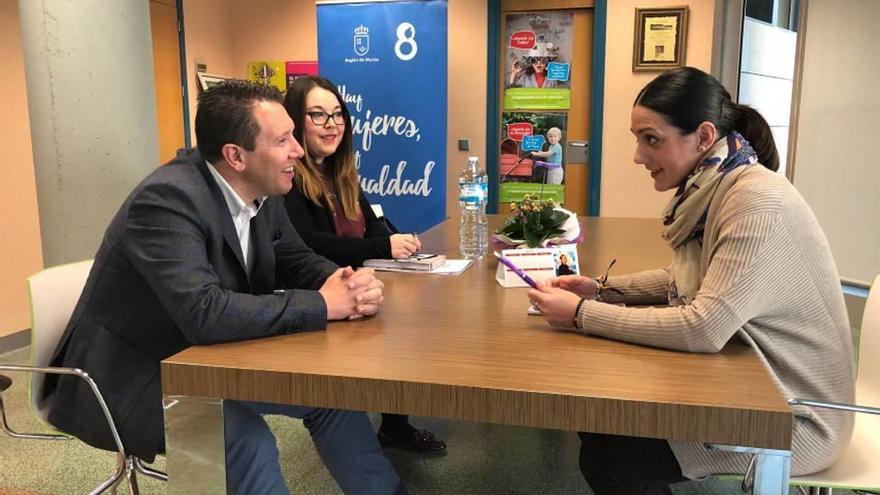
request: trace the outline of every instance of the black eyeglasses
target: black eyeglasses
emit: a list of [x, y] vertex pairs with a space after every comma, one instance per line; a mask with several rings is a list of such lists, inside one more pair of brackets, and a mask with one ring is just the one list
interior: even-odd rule
[[607, 282], [611, 268], [613, 267], [616, 262], [616, 258], [611, 261], [602, 277], [595, 279], [598, 284], [598, 293], [600, 296], [603, 291], [607, 292], [611, 292], [618, 295], [623, 295], [622, 291], [618, 289], [608, 286]]
[[530, 64], [535, 64], [539, 62], [540, 62], [545, 65], [551, 60], [547, 57], [529, 57], [528, 62]]
[[331, 114], [321, 111], [312, 111], [307, 113], [307, 114], [314, 125], [320, 126], [324, 126], [332, 116], [333, 122], [337, 125], [341, 125], [345, 124], [345, 117], [342, 111], [337, 111]]
[[616, 262], [616, 258], [614, 258], [610, 263], [606, 269], [605, 273], [604, 274], [599, 280], [600, 283], [602, 287], [606, 287], [607, 285], [607, 280], [609, 276], [610, 271]]

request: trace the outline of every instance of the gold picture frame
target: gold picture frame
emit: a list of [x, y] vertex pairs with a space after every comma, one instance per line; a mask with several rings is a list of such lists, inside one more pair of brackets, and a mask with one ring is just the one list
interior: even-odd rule
[[217, 75], [200, 72], [197, 75], [200, 91], [204, 91], [212, 86], [220, 83], [225, 81], [233, 79], [232, 77]]
[[661, 71], [685, 66], [688, 16], [688, 6], [678, 6], [676, 7], [650, 8], [636, 8], [633, 55], [633, 71]]

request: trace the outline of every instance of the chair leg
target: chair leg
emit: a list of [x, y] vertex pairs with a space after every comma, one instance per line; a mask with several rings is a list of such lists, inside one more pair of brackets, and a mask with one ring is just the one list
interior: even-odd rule
[[740, 489], [742, 493], [751, 493], [754, 480], [754, 472], [755, 466], [757, 459], [757, 455], [751, 455], [750, 461], [744, 474], [741, 483]]
[[124, 456], [117, 454], [117, 469], [115, 474], [103, 482], [96, 488], [89, 493], [89, 495], [98, 495], [104, 493], [109, 489], [113, 489], [112, 493], [115, 495], [117, 486], [126, 474], [126, 464]]
[[130, 495], [139, 495], [139, 490], [137, 482], [137, 471], [135, 465], [133, 461], [134, 457], [130, 455], [126, 460], [126, 477], [128, 482], [129, 492]]
[[11, 429], [8, 425], [5, 413], [5, 406], [3, 402], [2, 395], [0, 395], [0, 429], [6, 434], [13, 438], [26, 439], [55, 440], [68, 440], [72, 437], [66, 435], [52, 434], [24, 433], [17, 432]]
[[167, 483], [168, 478], [167, 474], [161, 471], [153, 469], [144, 464], [142, 460], [135, 456], [131, 456], [133, 460], [134, 468], [139, 472], [145, 475], [161, 481], [166, 481]]

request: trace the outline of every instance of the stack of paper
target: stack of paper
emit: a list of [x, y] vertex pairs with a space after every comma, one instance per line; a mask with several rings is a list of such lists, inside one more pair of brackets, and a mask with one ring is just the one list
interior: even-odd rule
[[445, 263], [439, 267], [429, 272], [433, 274], [448, 275], [458, 275], [468, 268], [474, 261], [470, 259], [447, 259]]

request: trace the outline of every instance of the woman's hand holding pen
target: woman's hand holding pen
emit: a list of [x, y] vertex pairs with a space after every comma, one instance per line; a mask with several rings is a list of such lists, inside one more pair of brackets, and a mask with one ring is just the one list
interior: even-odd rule
[[405, 258], [409, 257], [417, 252], [421, 249], [421, 243], [416, 234], [394, 234], [390, 236], [391, 249], [393, 258]]
[[597, 298], [597, 283], [591, 278], [579, 275], [566, 275], [551, 279], [547, 282], [552, 287], [556, 287], [570, 291], [585, 299], [592, 300]]
[[575, 275], [570, 275], [555, 278], [547, 281], [538, 283], [538, 288], [529, 290], [528, 296], [533, 306], [539, 310], [541, 314], [552, 326], [562, 328], [573, 328], [577, 317], [576, 312], [578, 305], [582, 298], [595, 299], [595, 284], [593, 280], [586, 277]]

